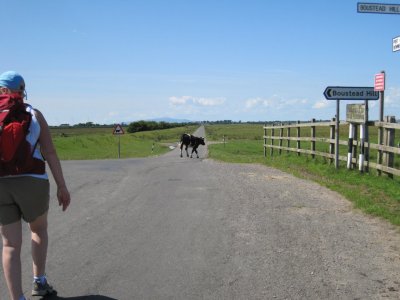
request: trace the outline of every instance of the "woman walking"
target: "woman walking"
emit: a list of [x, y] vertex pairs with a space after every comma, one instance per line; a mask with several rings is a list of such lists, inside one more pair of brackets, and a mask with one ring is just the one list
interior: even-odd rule
[[[45, 270], [48, 244], [47, 217], [49, 206], [49, 182], [45, 167], [44, 159], [46, 160], [56, 183], [58, 201], [64, 212], [70, 204], [70, 195], [65, 182], [60, 162], [55, 149], [46, 120], [40, 111], [23, 102], [25, 95], [25, 81], [21, 75], [13, 71], [9, 71], [0, 75], [0, 107], [6, 107], [0, 113], [7, 113], [15, 108], [10, 105], [23, 105], [25, 113], [29, 117], [28, 128], [28, 133], [15, 151], [19, 156], [18, 158], [12, 157], [13, 146], [7, 137], [7, 124], [11, 118], [6, 118], [0, 128], [0, 146], [11, 151], [5, 158], [6, 149], [0, 155], [0, 231], [3, 243], [2, 256], [3, 269], [11, 300], [21, 300], [26, 299], [23, 294], [21, 274], [22, 219], [29, 224], [31, 235], [31, 250], [33, 265], [33, 279], [32, 296], [42, 296], [56, 292], [47, 281]], [[16, 139], [18, 125], [12, 125], [13, 139]], [[28, 145], [30, 152], [24, 152], [21, 145]]]

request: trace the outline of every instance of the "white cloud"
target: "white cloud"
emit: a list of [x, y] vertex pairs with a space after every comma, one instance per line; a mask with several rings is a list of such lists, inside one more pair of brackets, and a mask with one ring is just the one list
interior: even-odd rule
[[283, 98], [277, 95], [274, 95], [269, 98], [263, 98], [259, 97], [247, 99], [245, 102], [245, 108], [248, 109], [256, 109], [264, 107], [269, 107], [274, 108], [277, 110], [285, 109], [289, 106], [292, 107], [304, 105], [308, 103], [308, 99], [300, 99], [296, 98], [288, 99]]
[[325, 108], [329, 106], [329, 102], [326, 100], [323, 100], [319, 101], [315, 103], [314, 104], [312, 107], [312, 108], [317, 109], [321, 109]]
[[246, 109], [251, 109], [251, 108], [259, 106], [259, 105], [264, 104], [262, 103], [266, 100], [261, 99], [263, 98], [258, 97], [256, 98], [247, 99], [245, 102], [245, 105]]
[[278, 102], [281, 108], [289, 106], [304, 105], [308, 103], [308, 100], [306, 99], [297, 99], [299, 98], [287, 99], [279, 98], [278, 101], [280, 102]]
[[180, 105], [190, 105], [190, 104], [194, 105], [205, 106], [215, 106], [222, 105], [225, 101], [226, 99], [222, 97], [212, 98], [197, 97], [187, 96], [183, 96], [179, 97], [175, 96], [173, 96], [169, 98], [169, 100], [170, 104], [175, 106]]
[[203, 106], [216, 106], [221, 105], [225, 102], [225, 98], [193, 98], [193, 103]]
[[189, 100], [193, 98], [190, 96], [183, 96], [179, 97], [173, 96], [169, 98], [170, 103], [173, 105], [183, 105], [187, 103], [188, 101]]
[[259, 97], [247, 99], [245, 102], [245, 105], [246, 109], [250, 109], [254, 108], [256, 109], [262, 107], [268, 107], [276, 105], [275, 95], [269, 99], [266, 99]]

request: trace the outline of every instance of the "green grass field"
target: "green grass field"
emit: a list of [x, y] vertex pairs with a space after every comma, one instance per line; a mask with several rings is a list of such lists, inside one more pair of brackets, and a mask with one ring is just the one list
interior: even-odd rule
[[[337, 171], [328, 160], [321, 157], [312, 158], [308, 155], [298, 156], [294, 153], [288, 153], [284, 151], [279, 156], [276, 150], [273, 156], [264, 157], [263, 142], [263, 124], [233, 124], [231, 125], [206, 125], [206, 141], [218, 142], [208, 145], [210, 158], [227, 162], [238, 163], [255, 163], [273, 167], [303, 178], [314, 181], [339, 193], [354, 203], [355, 207], [369, 214], [383, 218], [396, 225], [400, 226], [400, 178], [389, 179], [386, 175], [378, 176], [376, 171], [362, 174], [354, 170], [347, 170], [343, 161]], [[182, 133], [187, 132], [194, 132], [198, 126], [193, 126], [128, 134], [117, 136], [112, 135], [113, 128], [62, 128], [51, 129], [54, 142], [61, 160], [111, 159], [118, 158], [118, 144], [120, 139], [121, 153], [121, 158], [138, 157], [144, 157], [163, 154], [169, 151], [168, 145], [176, 145]], [[317, 128], [317, 136], [329, 137], [329, 128]], [[341, 127], [340, 132], [340, 140], [347, 140], [348, 134], [346, 127]], [[371, 142], [377, 140], [377, 132], [371, 132]], [[325, 152], [327, 145], [322, 143], [316, 147]], [[341, 147], [340, 155], [346, 155], [348, 147]], [[309, 130], [304, 130], [301, 136], [307, 136]], [[400, 141], [398, 136], [396, 142]]]
[[120, 158], [139, 157], [144, 157], [163, 154], [169, 151], [168, 145], [177, 143], [181, 134], [185, 132], [192, 132], [199, 126], [185, 126], [177, 128], [153, 131], [149, 131], [130, 134], [126, 132], [126, 128], [124, 128], [125, 134], [121, 135], [113, 135], [113, 128], [52, 128], [51, 133], [59, 156], [61, 160], [76, 160], [99, 159], [107, 159], [118, 158], [118, 148], [120, 147]]

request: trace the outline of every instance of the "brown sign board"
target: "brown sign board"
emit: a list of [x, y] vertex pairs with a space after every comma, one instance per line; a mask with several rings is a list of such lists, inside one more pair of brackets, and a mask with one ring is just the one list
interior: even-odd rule
[[365, 121], [365, 105], [363, 104], [350, 104], [346, 105], [346, 121], [352, 123], [364, 123]]

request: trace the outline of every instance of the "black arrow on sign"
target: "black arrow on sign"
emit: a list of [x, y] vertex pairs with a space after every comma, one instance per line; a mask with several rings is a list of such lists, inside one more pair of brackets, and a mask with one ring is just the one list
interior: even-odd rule
[[332, 89], [328, 87], [324, 92], [324, 94], [325, 98], [330, 99], [328, 98], [332, 98], [332, 94], [331, 93]]

